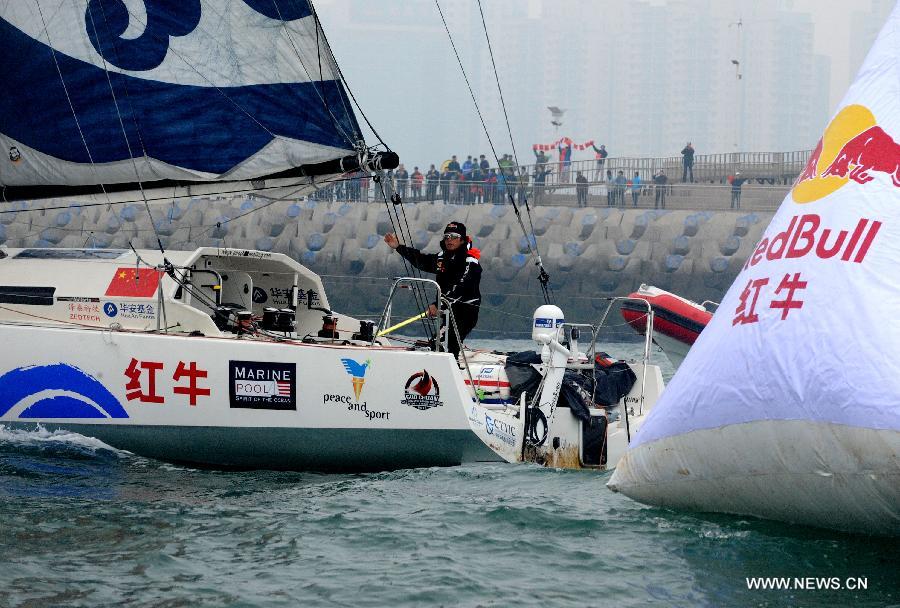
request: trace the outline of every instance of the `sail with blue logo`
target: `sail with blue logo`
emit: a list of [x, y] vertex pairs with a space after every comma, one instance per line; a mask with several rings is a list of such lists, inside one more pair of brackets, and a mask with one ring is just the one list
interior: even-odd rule
[[96, 184], [111, 189], [159, 184], [225, 182], [343, 172], [340, 165], [316, 172], [316, 166], [361, 153], [365, 145], [334, 59], [311, 4], [306, 0], [24, 0], [0, 3], [0, 79], [5, 85], [0, 101], [0, 183], [6, 194], [56, 195], [59, 185], [89, 193]]
[[898, 3], [801, 173], [702, 334], [636, 435], [608, 485], [615, 490], [648, 504], [755, 516], [836, 529], [900, 535], [900, 324], [895, 320], [900, 303], [900, 67], [900, 7]]

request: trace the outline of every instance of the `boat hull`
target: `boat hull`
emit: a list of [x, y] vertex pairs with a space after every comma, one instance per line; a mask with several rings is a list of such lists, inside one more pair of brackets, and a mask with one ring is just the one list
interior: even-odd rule
[[[113, 447], [158, 460], [214, 468], [291, 470], [305, 470], [329, 472], [365, 472], [436, 466], [454, 466], [466, 462], [499, 460], [470, 430], [432, 429], [345, 429], [193, 427], [58, 423], [40, 423], [48, 431], [65, 430], [96, 438]], [[6, 427], [28, 430], [36, 428], [34, 423], [2, 422]]]
[[712, 429], [698, 430], [640, 445], [631, 449], [622, 459], [607, 486], [645, 504], [709, 512], [721, 512], [758, 517], [819, 527], [876, 534], [900, 535], [900, 433], [890, 430], [880, 430], [834, 424], [792, 420], [761, 420]]
[[6, 346], [0, 356], [0, 424], [20, 428], [67, 429], [99, 439], [112, 446], [152, 458], [208, 466], [309, 470], [375, 470], [454, 465], [470, 461], [499, 459], [470, 431], [465, 406], [472, 402], [452, 355], [399, 349], [335, 346], [48, 327], [0, 325], [0, 340]]

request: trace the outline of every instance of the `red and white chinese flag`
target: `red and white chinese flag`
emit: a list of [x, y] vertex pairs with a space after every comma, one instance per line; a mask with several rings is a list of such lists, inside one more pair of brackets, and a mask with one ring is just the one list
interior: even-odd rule
[[155, 297], [162, 272], [155, 269], [149, 268], [119, 267], [112, 277], [105, 293], [109, 297], [131, 297], [144, 298]]

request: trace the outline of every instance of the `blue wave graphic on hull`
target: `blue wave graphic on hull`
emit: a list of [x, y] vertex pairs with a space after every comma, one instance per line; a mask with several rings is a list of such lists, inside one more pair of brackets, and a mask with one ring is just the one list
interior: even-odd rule
[[[0, 57], [26, 59], [0, 61], [0, 80], [8, 93], [0, 96], [0, 132], [39, 151], [62, 160], [79, 163], [104, 163], [130, 159], [114, 99], [118, 100], [127, 137], [133, 148], [142, 144], [148, 156], [181, 168], [217, 174], [223, 174], [253, 155], [278, 136], [349, 150], [359, 130], [355, 117], [342, 109], [351, 107], [342, 85], [334, 80], [300, 83], [281, 83], [218, 88], [175, 84], [110, 72], [57, 51], [23, 33], [8, 22], [0, 18]], [[71, 109], [75, 109], [87, 146], [83, 142]], [[64, 74], [65, 89], [58, 73]]]
[[0, 416], [4, 415], [24, 399], [45, 391], [65, 391], [82, 396], [84, 400], [78, 399], [70, 395], [55, 395], [42, 398], [25, 409], [17, 418], [24, 419], [59, 418], [81, 419], [88, 418], [129, 418], [128, 414], [113, 394], [101, 383], [93, 377], [76, 367], [67, 364], [59, 363], [50, 365], [26, 367], [14, 369], [0, 376]]

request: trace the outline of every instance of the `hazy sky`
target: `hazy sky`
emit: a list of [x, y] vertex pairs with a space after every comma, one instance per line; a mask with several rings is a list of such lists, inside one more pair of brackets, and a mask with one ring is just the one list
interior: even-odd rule
[[[451, 50], [433, 2], [406, 3], [396, 0], [374, 4], [381, 16], [401, 13], [404, 17], [415, 13], [417, 21], [435, 28], [426, 38], [393, 30], [386, 36], [383, 26], [368, 27], [358, 19], [349, 27], [341, 17], [347, 12], [350, 0], [316, 0], [315, 4], [339, 65], [366, 113], [382, 137], [410, 163], [437, 162], [450, 153], [468, 152], [461, 132], [459, 142], [441, 141], [428, 148], [428, 131], [404, 120], [403, 91], [410, 86], [427, 86], [430, 79], [458, 81], [453, 87], [452, 99], [438, 99], [432, 112], [436, 119], [463, 125], [478, 120], [458, 69], [443, 74], [430, 72], [425, 58], [438, 53], [445, 53], [452, 58]], [[753, 4], [768, 3], [812, 16], [814, 27], [814, 52], [828, 57], [831, 61], [830, 114], [843, 96], [858, 65], [851, 65], [851, 31], [853, 22], [875, 7], [872, 19], [884, 23], [882, 14], [893, 0], [753, 0]], [[538, 6], [541, 0], [481, 0], [486, 4], [522, 4]], [[604, 0], [595, 0], [597, 11], [591, 11], [593, 18], [602, 18], [605, 6], [615, 6]], [[510, 92], [517, 86], [537, 86], [541, 83], [504, 83]], [[513, 43], [498, 36], [491, 42], [498, 46]], [[526, 151], [532, 142], [516, 142], [517, 149]], [[665, 0], [649, 0], [652, 5], [666, 4]], [[443, 9], [451, 0], [440, 0]], [[488, 111], [500, 111], [496, 106]], [[545, 14], [542, 18], [555, 18]]]

